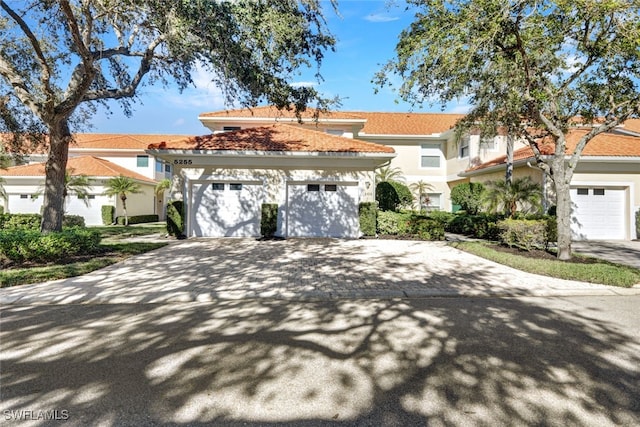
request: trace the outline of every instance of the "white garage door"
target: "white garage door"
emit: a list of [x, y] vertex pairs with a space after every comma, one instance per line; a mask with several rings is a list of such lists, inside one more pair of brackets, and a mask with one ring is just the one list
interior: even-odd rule
[[65, 215], [78, 215], [84, 217], [86, 225], [103, 225], [101, 210], [101, 205], [110, 205], [109, 197], [100, 195], [89, 195], [86, 205], [84, 200], [79, 199], [77, 195], [69, 195], [65, 203]]
[[622, 240], [626, 238], [625, 227], [625, 218], [626, 204], [625, 189], [621, 187], [585, 187], [571, 188], [572, 212], [572, 237], [576, 240], [591, 240], [614, 239]]
[[260, 236], [261, 205], [263, 198], [263, 187], [261, 182], [244, 182], [238, 181], [230, 182], [216, 181], [218, 182], [196, 183], [192, 185], [191, 220], [191, 228], [190, 235], [197, 237], [255, 237]]
[[8, 209], [10, 213], [39, 214], [40, 212], [43, 201], [43, 196], [41, 195], [37, 197], [33, 195], [29, 194], [9, 194], [8, 197]]
[[357, 238], [360, 234], [358, 208], [359, 192], [357, 182], [350, 183], [338, 182], [336, 183], [301, 183], [289, 184], [287, 190], [288, 197], [287, 228], [287, 236], [294, 237], [326, 237]]

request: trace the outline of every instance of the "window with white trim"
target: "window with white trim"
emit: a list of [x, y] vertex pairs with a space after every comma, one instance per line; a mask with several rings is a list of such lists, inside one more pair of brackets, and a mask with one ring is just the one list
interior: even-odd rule
[[421, 162], [420, 166], [423, 168], [440, 168], [442, 163], [442, 153], [441, 144], [421, 144]]
[[470, 138], [469, 136], [465, 136], [460, 140], [459, 145], [459, 158], [465, 158], [469, 157], [470, 151]]
[[223, 128], [223, 132], [228, 132], [241, 130], [241, 127], [239, 126], [224, 126]]
[[326, 133], [331, 135], [338, 136], [343, 136], [344, 132], [343, 130], [339, 129], [326, 129]]
[[481, 148], [485, 150], [492, 151], [497, 151], [498, 149], [497, 137], [486, 137], [481, 139]]
[[434, 211], [441, 210], [441, 193], [430, 193], [428, 194], [428, 198], [426, 201], [426, 205], [425, 209], [429, 211]]
[[149, 156], [147, 155], [138, 155], [137, 158], [137, 167], [143, 167], [145, 168], [149, 166]]

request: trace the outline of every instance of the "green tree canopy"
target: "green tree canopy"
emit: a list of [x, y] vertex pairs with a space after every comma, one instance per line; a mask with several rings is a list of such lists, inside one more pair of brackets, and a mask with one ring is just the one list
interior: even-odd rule
[[[18, 135], [47, 134], [48, 151], [42, 226], [43, 233], [61, 229], [64, 181], [71, 131], [82, 127], [100, 104], [107, 106], [110, 100], [118, 101], [126, 114], [131, 114], [138, 90], [145, 84], [167, 85], [173, 81], [181, 90], [192, 83], [192, 71], [201, 66], [210, 73], [212, 80], [223, 92], [227, 100], [250, 107], [263, 100], [281, 108], [293, 108], [298, 112], [315, 100], [322, 101], [313, 88], [292, 86], [290, 79], [301, 69], [321, 63], [325, 50], [334, 48], [335, 40], [327, 30], [319, 0], [242, 0], [230, 1], [208, 0], [179, 1], [175, 0], [28, 0], [13, 2], [0, 0], [0, 129]], [[14, 147], [21, 147], [24, 141], [13, 141]]]
[[[398, 75], [403, 79], [398, 93], [403, 99], [419, 104], [436, 100], [444, 105], [451, 101], [467, 98], [472, 106], [470, 113], [458, 126], [459, 132], [478, 125], [485, 134], [494, 134], [499, 127], [528, 142], [536, 157], [538, 167], [547, 174], [555, 190], [558, 218], [558, 257], [566, 260], [571, 254], [569, 185], [577, 163], [586, 145], [597, 135], [610, 130], [630, 117], [637, 117], [640, 111], [640, 0], [555, 0], [551, 1], [517, 0], [408, 0], [417, 18], [401, 35], [396, 50], [397, 56], [380, 71], [375, 80], [378, 85], [390, 84], [389, 75]], [[588, 125], [594, 123], [571, 150], [567, 151], [567, 134], [578, 117]], [[545, 156], [539, 147], [544, 139], [551, 141], [553, 154]]]
[[481, 208], [484, 201], [485, 186], [481, 183], [470, 183], [464, 183], [454, 186], [451, 191], [451, 201], [455, 204], [460, 205], [461, 209], [472, 215], [477, 214]]

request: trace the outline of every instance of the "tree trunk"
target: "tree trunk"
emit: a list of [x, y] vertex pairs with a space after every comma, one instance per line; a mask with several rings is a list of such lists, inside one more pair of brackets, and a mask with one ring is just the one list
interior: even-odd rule
[[509, 186], [512, 184], [513, 176], [513, 161], [514, 143], [514, 139], [509, 133], [507, 136], [506, 159], [506, 163], [505, 180], [507, 185]]
[[551, 166], [553, 172], [556, 197], [557, 219], [557, 244], [558, 250], [557, 257], [561, 260], [570, 260], [572, 255], [571, 244], [571, 203], [570, 190], [571, 172], [565, 169], [564, 158], [561, 159], [554, 159]]
[[45, 183], [43, 207], [41, 227], [41, 232], [45, 234], [56, 231], [61, 231], [64, 211], [65, 172], [68, 158], [68, 151], [71, 135], [67, 119], [62, 119], [49, 127], [49, 152], [47, 161], [45, 167]]
[[126, 204], [126, 196], [123, 194], [121, 197], [121, 198], [123, 205], [123, 212], [125, 220], [124, 223], [125, 226], [128, 226], [128, 220]]

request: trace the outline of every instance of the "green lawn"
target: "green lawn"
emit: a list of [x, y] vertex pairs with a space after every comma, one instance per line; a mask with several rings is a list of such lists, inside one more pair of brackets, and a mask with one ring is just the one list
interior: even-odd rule
[[156, 223], [152, 224], [139, 224], [126, 227], [118, 226], [90, 227], [100, 231], [103, 238], [100, 253], [71, 262], [42, 265], [33, 265], [22, 268], [11, 268], [0, 271], [0, 287], [7, 287], [24, 284], [41, 282], [78, 276], [107, 266], [123, 260], [131, 256], [144, 253], [165, 246], [166, 242], [126, 242], [126, 238], [166, 233], [166, 227], [164, 223]]
[[528, 257], [526, 253], [518, 255], [498, 251], [489, 247], [487, 243], [475, 242], [453, 242], [452, 246], [459, 249], [498, 263], [506, 265], [523, 271], [557, 278], [624, 287], [630, 287], [636, 284], [640, 284], [640, 269], [611, 263], [603, 260], [589, 259], [589, 263], [584, 261], [588, 257], [576, 256], [577, 259], [582, 258], [583, 262], [567, 262], [551, 259], [540, 259]]

